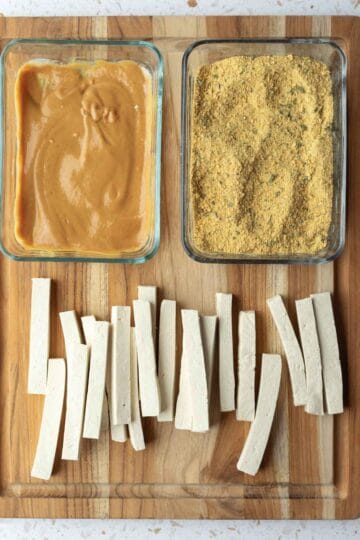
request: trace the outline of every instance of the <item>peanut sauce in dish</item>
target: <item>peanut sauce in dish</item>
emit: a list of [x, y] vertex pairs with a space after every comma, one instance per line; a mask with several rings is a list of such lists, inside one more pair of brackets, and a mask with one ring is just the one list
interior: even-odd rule
[[17, 134], [17, 163], [15, 223], [17, 241], [27, 250], [41, 249], [56, 252], [73, 251], [112, 255], [117, 253], [140, 251], [146, 244], [150, 235], [152, 202], [150, 181], [151, 157], [151, 118], [152, 102], [150, 74], [136, 62], [126, 60], [115, 63], [100, 61], [93, 63], [77, 63], [62, 65], [47, 63], [27, 63], [18, 72], [16, 88]]

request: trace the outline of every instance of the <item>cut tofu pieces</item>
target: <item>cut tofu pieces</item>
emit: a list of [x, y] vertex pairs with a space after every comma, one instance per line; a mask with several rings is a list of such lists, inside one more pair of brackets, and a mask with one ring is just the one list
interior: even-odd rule
[[65, 345], [66, 356], [69, 356], [70, 352], [70, 348], [74, 342], [77, 343], [82, 343], [82, 336], [76, 313], [74, 310], [69, 311], [61, 312], [59, 314]]
[[[190, 392], [190, 388], [188, 370], [188, 358], [182, 352], [180, 373], [179, 390], [176, 404], [175, 421], [175, 428], [181, 430], [192, 430], [192, 408]], [[183, 345], [183, 352], [184, 350], [184, 343]]]
[[293, 395], [294, 406], [306, 405], [307, 401], [307, 394], [304, 362], [300, 346], [293, 327], [281, 296], [277, 295], [267, 300], [267, 303], [278, 331], [285, 353], [288, 365]]
[[217, 318], [216, 316], [200, 316], [200, 320], [201, 334], [202, 339], [205, 362], [207, 381], [208, 395], [209, 407], [210, 409], [213, 381], [214, 365], [216, 342]]
[[36, 452], [31, 473], [31, 476], [39, 479], [48, 480], [51, 476], [53, 468], [58, 438], [64, 398], [66, 371], [64, 359], [49, 359], [48, 364], [48, 370], [47, 385], [40, 430]]
[[[105, 415], [109, 415], [111, 436], [111, 440], [118, 442], [125, 442], [127, 439], [127, 427], [124, 425], [115, 425], [113, 421], [112, 414], [112, 408], [107, 404], [111, 401], [110, 397], [111, 391], [111, 383], [107, 374], [106, 378], [104, 398], [103, 404], [102, 423], [103, 426], [103, 420], [106, 420]], [[86, 344], [90, 346], [92, 341], [93, 329], [94, 322], [96, 322], [95, 316], [89, 315], [81, 318], [83, 330], [86, 342]], [[108, 375], [109, 370], [107, 370]]]
[[260, 385], [255, 417], [251, 427], [244, 446], [237, 464], [237, 469], [251, 475], [255, 475], [260, 467], [269, 437], [277, 402], [279, 392], [281, 376], [281, 359], [280, 355], [274, 354], [263, 354], [262, 359]]
[[216, 293], [216, 309], [219, 322], [219, 377], [220, 399], [220, 410], [224, 412], [235, 410], [235, 388], [234, 365], [233, 339], [232, 322], [232, 294]]
[[93, 326], [93, 335], [91, 345], [90, 365], [88, 387], [86, 403], [83, 437], [85, 438], [98, 439], [100, 434], [101, 422], [103, 408], [107, 362], [109, 334], [109, 323], [104, 321], [96, 321]]
[[29, 360], [28, 377], [28, 393], [33, 394], [45, 394], [47, 385], [47, 374], [49, 353], [50, 333], [50, 301], [51, 279], [47, 278], [32, 278], [32, 285], [31, 308], [30, 333]]
[[188, 379], [192, 418], [192, 431], [197, 432], [206, 432], [209, 428], [209, 413], [208, 398], [207, 381], [204, 355], [201, 335], [199, 313], [194, 310], [182, 310], [181, 314], [183, 329], [183, 355], [187, 362], [188, 372]]
[[[185, 340], [186, 338], [184, 330], [183, 334], [182, 351], [180, 372], [179, 391], [176, 404], [175, 423], [175, 428], [182, 430], [193, 430], [193, 422], [192, 401], [190, 385], [190, 364], [189, 355], [184, 353], [187, 352]], [[216, 340], [216, 332], [217, 316], [205, 316], [200, 318], [201, 339], [203, 344], [203, 350], [207, 383], [208, 397], [208, 402], [210, 405], [210, 400], [212, 383], [214, 352]]]
[[181, 363], [179, 391], [176, 405], [175, 424], [176, 429], [181, 429], [202, 432], [209, 430], [208, 381], [206, 371], [204, 352], [203, 349], [199, 315], [197, 311], [191, 310], [182, 310], [181, 314], [183, 326], [183, 345]]
[[[209, 428], [209, 413], [215, 353], [217, 318], [216, 316], [204, 316], [199, 319], [198, 312], [190, 310], [182, 310], [183, 330], [183, 338], [179, 390], [176, 404], [175, 425], [176, 429], [199, 431], [207, 431]], [[201, 411], [202, 417], [194, 429], [193, 412], [193, 406], [197, 407], [196, 401], [194, 401], [194, 393], [200, 401], [201, 405], [197, 412]], [[197, 376], [194, 372], [194, 367], [190, 367], [193, 361], [195, 364], [195, 369], [200, 371], [200, 387], [194, 390], [194, 387], [197, 383]], [[207, 396], [206, 396], [204, 384], [204, 370], [202, 366], [205, 368], [205, 373]], [[191, 387], [190, 378], [194, 376], [193, 381], [193, 387]], [[183, 315], [183, 311], [185, 312], [190, 311], [190, 314]], [[208, 414], [205, 413], [206, 402], [207, 404]], [[188, 336], [189, 332], [192, 334], [191, 340]], [[200, 335], [199, 332], [199, 321], [200, 323]], [[186, 320], [184, 325], [184, 316]], [[194, 354], [195, 358], [191, 359]]]
[[159, 335], [158, 360], [158, 375], [160, 396], [161, 410], [158, 416], [158, 421], [163, 422], [172, 421], [174, 417], [175, 381], [176, 357], [176, 302], [171, 300], [163, 300], [161, 303], [160, 312]]
[[322, 364], [322, 369], [326, 407], [327, 414], [337, 414], [343, 412], [343, 385], [342, 374], [338, 341], [333, 310], [330, 292], [325, 292], [311, 295], [313, 303], [319, 340]]
[[255, 315], [255, 311], [241, 311], [239, 315], [239, 326], [238, 331], [239, 339], [238, 362], [238, 380], [237, 399], [236, 418], [240, 421], [253, 421], [255, 414], [255, 378], [256, 356], [256, 338]]
[[112, 413], [111, 400], [111, 388], [110, 371], [108, 368], [106, 378], [104, 399], [103, 408], [102, 429], [107, 423], [107, 419], [104, 417], [107, 416], [110, 424], [110, 432], [112, 441], [122, 443], [126, 441], [128, 437], [127, 431], [127, 427], [125, 424], [121, 424], [115, 425]]
[[72, 398], [67, 401], [62, 454], [62, 459], [67, 460], [78, 460], [80, 452], [80, 444], [82, 433], [87, 385], [88, 375], [89, 347], [86, 345], [74, 342], [69, 348], [69, 354], [67, 358], [67, 365], [71, 366], [70, 371], [71, 375], [68, 378], [67, 391]]
[[138, 288], [138, 299], [141, 300], [150, 302], [151, 311], [152, 327], [152, 331], [154, 342], [156, 348], [156, 325], [157, 303], [157, 286], [147, 286], [139, 285]]
[[302, 348], [305, 362], [306, 372], [307, 400], [305, 407], [305, 411], [311, 414], [321, 415], [324, 413], [323, 400], [323, 387], [320, 349], [312, 300], [311, 298], [306, 298], [296, 301], [296, 308]]
[[158, 416], [160, 411], [160, 406], [159, 391], [156, 367], [155, 350], [152, 329], [151, 307], [149, 301], [135, 300], [133, 304], [134, 308], [135, 329], [139, 371], [139, 385], [142, 417], [153, 416]]
[[[127, 426], [125, 425], [114, 425], [112, 422], [110, 425], [111, 436], [111, 440], [115, 442], [124, 443], [128, 439]], [[111, 422], [111, 417], [110, 420]]]
[[77, 394], [77, 389], [71, 385], [71, 380], [73, 379], [73, 375], [72, 371], [73, 363], [71, 360], [72, 356], [72, 352], [71, 350], [74, 343], [82, 344], [82, 336], [76, 313], [73, 309], [70, 311], [60, 312], [59, 315], [64, 339], [67, 365], [67, 388], [66, 399], [67, 409], [71, 410], [71, 403], [78, 397], [73, 393]]
[[131, 444], [136, 451], [145, 450], [145, 444], [142, 425], [139, 402], [138, 377], [138, 367], [136, 343], [135, 329], [131, 327], [130, 338], [130, 349], [131, 383], [131, 420], [128, 426]]
[[96, 321], [96, 319], [94, 315], [87, 315], [89, 316], [85, 316], [81, 317], [81, 322], [86, 344], [90, 346], [91, 344], [92, 337], [93, 331], [93, 326]]
[[128, 424], [131, 420], [130, 372], [130, 324], [131, 308], [127, 306], [113, 306], [111, 318], [112, 328], [111, 370], [111, 396], [112, 420], [115, 425], [124, 424]]

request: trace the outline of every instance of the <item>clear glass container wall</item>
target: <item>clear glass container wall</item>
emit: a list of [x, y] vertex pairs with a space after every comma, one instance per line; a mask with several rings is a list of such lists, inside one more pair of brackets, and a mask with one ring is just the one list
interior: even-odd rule
[[[333, 41], [320, 38], [276, 40], [208, 40], [194, 43], [186, 51], [183, 59], [182, 86], [182, 138], [181, 161], [182, 191], [182, 237], [185, 250], [194, 259], [201, 262], [225, 262], [298, 263], [313, 263], [329, 261], [339, 255], [344, 245], [345, 237], [346, 170], [346, 57], [340, 46]], [[243, 253], [236, 254], [199, 252], [192, 243], [192, 227], [193, 223], [190, 200], [190, 165], [192, 106], [195, 78], [198, 70], [202, 65], [233, 56], [289, 55], [288, 54], [314, 57], [329, 66], [332, 78], [334, 101], [334, 127], [333, 132], [334, 166], [333, 215], [326, 248], [320, 252], [313, 255], [305, 254], [290, 255], [286, 253], [266, 256]]]
[[[148, 42], [138, 41], [62, 41], [34, 40], [17, 40], [9, 43], [2, 53], [1, 62], [1, 93], [2, 107], [1, 154], [2, 158], [1, 171], [1, 244], [3, 252], [14, 259], [28, 260], [78, 261], [133, 262], [142, 263], [155, 254], [159, 245], [160, 227], [160, 183], [162, 104], [163, 80], [163, 62], [161, 54], [155, 46]], [[151, 174], [150, 187], [152, 201], [151, 230], [147, 243], [138, 253], [120, 253], [115, 257], [97, 256], [73, 252], [54, 253], [36, 250], [28, 251], [18, 244], [15, 237], [14, 218], [14, 208], [16, 184], [16, 123], [14, 91], [17, 74], [20, 67], [25, 63], [33, 61], [43, 61], [59, 63], [67, 63], [75, 61], [88, 62], [103, 60], [115, 62], [130, 59], [143, 65], [151, 74], [153, 99], [152, 108]]]

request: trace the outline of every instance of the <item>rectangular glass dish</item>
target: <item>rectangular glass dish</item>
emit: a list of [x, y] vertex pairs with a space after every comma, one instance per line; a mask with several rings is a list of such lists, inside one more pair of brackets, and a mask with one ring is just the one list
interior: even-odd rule
[[[204, 40], [193, 43], [184, 53], [182, 68], [182, 112], [181, 172], [182, 194], [182, 238], [184, 249], [190, 257], [199, 262], [218, 263], [320, 263], [333, 260], [340, 254], [344, 246], [345, 238], [346, 206], [346, 64], [346, 55], [336, 42], [324, 38], [298, 38], [294, 39], [254, 39]], [[237, 56], [281, 56], [290, 54], [311, 57], [324, 63], [330, 68], [334, 106], [334, 114], [332, 135], [333, 143], [333, 196], [331, 221], [326, 248], [315, 254], [297, 254], [281, 253], [267, 255], [248, 253], [210, 253], [198, 250], [193, 242], [194, 220], [192, 214], [190, 186], [191, 178], [192, 110], [196, 73], [201, 66], [227, 58]]]
[[[3, 253], [16, 260], [80, 261], [97, 262], [142, 263], [152, 257], [158, 249], [160, 238], [160, 188], [163, 75], [163, 60], [159, 51], [152, 43], [138, 40], [122, 41], [72, 40], [42, 40], [21, 39], [10, 41], [1, 54], [0, 74], [1, 80], [0, 90], [1, 94], [1, 235], [0, 242]], [[17, 241], [15, 231], [16, 165], [17, 147], [17, 134], [15, 100], [15, 86], [18, 72], [24, 64], [36, 62], [66, 65], [74, 62], [83, 63], [91, 63], [99, 61], [118, 62], [128, 59], [139, 64], [151, 74], [151, 116], [150, 125], [151, 139], [150, 143], [149, 190], [149, 204], [147, 208], [149, 223], [149, 233], [145, 244], [137, 252], [127, 251], [112, 254], [81, 251], [64, 251], [45, 249], [26, 249]]]

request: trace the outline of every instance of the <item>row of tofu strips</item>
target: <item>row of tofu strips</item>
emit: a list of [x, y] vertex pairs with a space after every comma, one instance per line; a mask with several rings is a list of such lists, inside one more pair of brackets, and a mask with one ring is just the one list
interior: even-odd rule
[[[35, 278], [33, 282], [30, 339], [30, 356], [28, 386], [29, 393], [46, 394], [37, 449], [31, 476], [46, 479], [51, 476], [59, 431], [65, 388], [67, 387], [66, 410], [62, 459], [79, 460], [81, 437], [98, 439], [105, 416], [110, 415], [111, 439], [118, 442], [125, 442], [128, 431], [134, 450], [143, 450], [145, 446], [140, 416], [157, 416], [159, 421], [172, 421], [174, 417], [176, 348], [176, 302], [164, 299], [161, 304], [158, 337], [156, 330], [156, 287], [138, 287], [138, 299], [133, 302], [135, 329], [130, 326], [131, 308], [127, 306], [112, 307], [111, 322], [97, 321], [92, 315], [81, 318], [82, 332], [75, 311], [62, 312], [60, 317], [65, 343], [67, 372], [64, 359], [49, 359], [50, 279]], [[217, 293], [216, 298], [217, 316], [200, 316], [196, 310], [182, 310], [183, 337], [179, 389], [176, 403], [175, 428], [203, 432], [209, 430], [209, 409], [216, 344], [216, 332], [218, 324], [220, 411], [236, 410], [237, 419], [253, 422], [238, 463], [238, 469], [254, 475], [260, 466], [271, 428], [280, 384], [281, 362], [279, 355], [263, 355], [259, 393], [255, 411], [255, 375], [256, 351], [255, 311], [239, 312], [238, 385], [235, 404], [235, 385], [232, 325], [232, 294]], [[328, 317], [326, 339], [332, 336], [337, 342], [330, 296], [325, 294], [296, 302], [303, 354], [280, 296], [267, 300], [282, 341], [289, 366], [295, 405], [305, 405], [306, 412], [322, 415], [324, 408], [320, 397], [323, 393], [322, 372], [324, 377], [327, 412], [342, 412], [342, 388], [340, 363], [332, 353], [330, 359], [336, 376], [330, 377], [331, 368], [320, 359], [325, 355], [320, 349], [322, 333], [314, 311], [314, 305], [319, 298], [317, 317]], [[110, 369], [106, 368], [110, 348]], [[158, 362], [156, 362], [156, 345], [158, 345]], [[326, 394], [326, 381], [330, 389]]]

